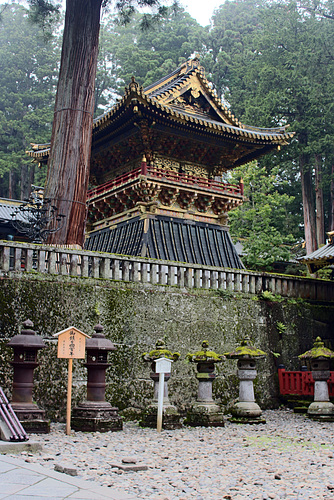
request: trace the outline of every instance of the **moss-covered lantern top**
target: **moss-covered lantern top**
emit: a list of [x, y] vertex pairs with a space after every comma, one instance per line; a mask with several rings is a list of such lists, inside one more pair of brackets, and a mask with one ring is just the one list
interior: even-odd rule
[[241, 341], [239, 346], [237, 347], [235, 351], [232, 351], [224, 354], [227, 358], [234, 359], [245, 359], [256, 358], [258, 359], [263, 358], [267, 355], [266, 354], [265, 352], [255, 347], [250, 343], [250, 339], [245, 339]]
[[154, 362], [156, 359], [163, 358], [163, 357], [171, 360], [176, 361], [179, 359], [180, 355], [178, 352], [173, 353], [169, 350], [166, 347], [164, 340], [160, 339], [156, 342], [156, 344], [155, 349], [147, 353], [143, 353], [142, 355], [142, 359], [146, 362]]
[[192, 354], [193, 353], [188, 353], [186, 356], [186, 360], [190, 362], [197, 363], [215, 363], [222, 362], [225, 357], [224, 355], [218, 354], [213, 351], [209, 351], [208, 349], [209, 345], [208, 341], [203, 341], [202, 344], [202, 350], [196, 352]]
[[334, 352], [331, 350], [325, 347], [320, 337], [317, 337], [314, 343], [314, 344], [313, 348], [303, 354], [298, 356], [301, 359], [309, 359], [328, 358], [334, 358]]

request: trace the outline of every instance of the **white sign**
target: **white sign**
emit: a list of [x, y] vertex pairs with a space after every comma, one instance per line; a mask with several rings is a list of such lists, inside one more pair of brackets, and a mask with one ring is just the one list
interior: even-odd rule
[[171, 372], [171, 368], [172, 360], [168, 359], [163, 357], [156, 360], [155, 361], [156, 369], [156, 373], [169, 373]]

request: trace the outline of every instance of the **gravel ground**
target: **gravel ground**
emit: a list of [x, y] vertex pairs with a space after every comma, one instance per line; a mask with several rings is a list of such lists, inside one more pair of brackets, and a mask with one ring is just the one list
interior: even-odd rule
[[[259, 425], [238, 425], [227, 422], [225, 428], [187, 428], [159, 433], [151, 429], [141, 429], [135, 422], [125, 423], [123, 431], [115, 433], [92, 433], [72, 432], [71, 436], [65, 436], [65, 424], [52, 424], [50, 436], [34, 435], [30, 439], [44, 444], [43, 452], [34, 455], [24, 452], [25, 460], [53, 469], [57, 466], [75, 468], [79, 477], [134, 494], [143, 499], [160, 500], [192, 499], [199, 500], [283, 499], [294, 500], [334, 500], [334, 423], [324, 423], [309, 421], [305, 415], [293, 414], [291, 410], [264, 411], [267, 423]], [[143, 471], [121, 471], [117, 466], [128, 459], [149, 468]]]

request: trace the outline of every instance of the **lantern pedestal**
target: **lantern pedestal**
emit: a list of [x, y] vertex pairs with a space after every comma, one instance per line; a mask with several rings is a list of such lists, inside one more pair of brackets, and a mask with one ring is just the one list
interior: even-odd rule
[[253, 382], [257, 375], [255, 359], [238, 359], [238, 376], [240, 381], [239, 386], [239, 402], [234, 405], [231, 409], [232, 419], [231, 417], [230, 422], [239, 423], [258, 424], [267, 422], [261, 417], [262, 411], [258, 404], [255, 401]]
[[95, 332], [92, 336], [86, 340], [87, 361], [85, 365], [87, 368], [87, 400], [73, 409], [71, 420], [71, 428], [76, 431], [81, 431], [92, 432], [97, 431], [101, 432], [116, 431], [122, 430], [123, 426], [123, 420], [118, 414], [118, 408], [105, 401], [105, 391], [106, 387], [105, 376], [106, 370], [109, 366], [108, 359], [108, 352], [117, 350], [112, 342], [106, 338], [102, 332], [103, 328], [100, 324], [94, 327]]
[[216, 376], [214, 372], [214, 363], [210, 362], [199, 362], [197, 366], [198, 373], [195, 375], [198, 380], [198, 395], [197, 400], [191, 407], [187, 414], [184, 424], [191, 426], [202, 426], [206, 427], [210, 426], [217, 427], [224, 427], [224, 416], [219, 405], [214, 402], [212, 395], [212, 385]]
[[33, 386], [34, 388], [33, 375], [34, 370], [39, 364], [37, 361], [37, 354], [38, 350], [44, 348], [45, 344], [43, 340], [40, 336], [36, 335], [31, 321], [27, 320], [23, 324], [24, 329], [21, 330], [21, 334], [15, 335], [7, 345], [13, 349], [14, 353], [14, 359], [12, 365], [14, 369], [12, 395], [11, 405], [19, 420], [27, 433], [50, 433], [50, 422], [44, 418], [45, 411], [41, 409], [32, 401]]
[[[170, 403], [168, 395], [168, 387], [167, 383], [170, 378], [170, 374], [165, 374], [164, 381], [163, 415], [162, 424], [162, 428], [166, 430], [178, 429], [182, 427], [180, 420], [180, 415], [175, 406]], [[151, 372], [150, 377], [154, 382], [154, 395], [151, 404], [142, 413], [140, 423], [142, 427], [157, 428], [158, 404], [159, 373]], [[151, 364], [155, 366], [155, 362]]]
[[334, 352], [325, 347], [320, 337], [317, 337], [315, 341], [312, 349], [299, 356], [300, 359], [305, 360], [310, 360], [312, 375], [315, 383], [314, 388], [314, 400], [308, 407], [307, 413], [309, 417], [315, 420], [326, 421], [334, 421], [334, 405], [330, 402], [329, 395], [328, 384], [327, 382], [330, 377], [330, 359], [334, 358]]
[[100, 402], [86, 401], [77, 406], [72, 413], [71, 424], [71, 428], [76, 431], [93, 432], [97, 431], [101, 432], [118, 431], [122, 430], [123, 425], [121, 417], [118, 414], [118, 408], [111, 405], [110, 403], [101, 401]]
[[256, 366], [257, 359], [263, 358], [266, 354], [265, 352], [255, 347], [251, 344], [250, 339], [244, 339], [236, 349], [237, 350], [224, 354], [229, 358], [238, 360], [237, 364], [239, 381], [239, 402], [233, 405], [231, 412], [232, 416], [229, 421], [236, 423], [243, 423], [254, 424], [265, 423], [265, 419], [261, 417], [262, 411], [258, 404], [255, 401], [253, 382], [257, 375]]
[[14, 411], [27, 434], [31, 433], [38, 434], [45, 434], [50, 432], [50, 421], [45, 419], [45, 411], [40, 409], [35, 403], [28, 404], [20, 403], [13, 403], [12, 401], [11, 405]]
[[[150, 377], [154, 383], [154, 392], [153, 399], [150, 405], [142, 412], [139, 424], [143, 427], [157, 428], [158, 410], [159, 382], [159, 367], [155, 365], [164, 358], [175, 361], [180, 357], [179, 353], [173, 353], [167, 349], [164, 340], [160, 339], [156, 342], [155, 349], [142, 355], [142, 360], [151, 364], [151, 370]], [[171, 373], [164, 373], [163, 411], [162, 418], [162, 428], [167, 430], [181, 428], [180, 415], [176, 407], [171, 404], [170, 403], [168, 395], [168, 380], [170, 379]]]
[[327, 421], [334, 421], [334, 405], [330, 402], [329, 395], [328, 385], [327, 381], [330, 377], [329, 364], [328, 360], [321, 360], [317, 359], [311, 361], [312, 376], [315, 382], [314, 387], [314, 401], [309, 406], [307, 412], [308, 416], [314, 420]]

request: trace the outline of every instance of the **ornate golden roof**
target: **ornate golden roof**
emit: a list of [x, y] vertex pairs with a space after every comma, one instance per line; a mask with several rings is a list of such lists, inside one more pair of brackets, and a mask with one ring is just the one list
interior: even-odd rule
[[[287, 126], [274, 128], [259, 128], [242, 124], [218, 97], [210, 82], [206, 79], [204, 70], [197, 57], [184, 63], [168, 75], [144, 89], [137, 83], [134, 77], [125, 90], [124, 96], [108, 111], [94, 120], [93, 127], [93, 140], [92, 153], [94, 157], [94, 149], [101, 150], [112, 137], [115, 142], [117, 136], [124, 132], [125, 128], [137, 127], [140, 120], [151, 119], [151, 126], [158, 124], [161, 130], [174, 131], [174, 134], [187, 133], [189, 137], [200, 136], [222, 150], [230, 143], [228, 155], [230, 156], [225, 165], [228, 168], [245, 163], [262, 155], [274, 148], [287, 144], [295, 133], [286, 131]], [[33, 144], [33, 150], [26, 152], [38, 161], [46, 160], [49, 152], [48, 145], [41, 145]]]
[[[125, 89], [125, 96], [109, 111], [95, 120], [93, 130], [97, 130], [102, 127], [129, 102], [129, 96], [133, 99], [136, 95], [139, 100], [138, 105], [148, 105], [156, 108], [176, 121], [180, 121], [214, 132], [237, 136], [244, 139], [259, 140], [285, 146], [293, 136], [293, 132], [285, 132], [288, 126], [273, 128], [259, 128], [242, 124], [238, 120], [217, 96], [205, 76], [204, 68], [200, 66], [199, 60], [195, 58], [184, 63], [170, 74], [144, 89], [137, 83], [133, 76], [131, 83]], [[138, 108], [133, 111], [138, 112]]]

